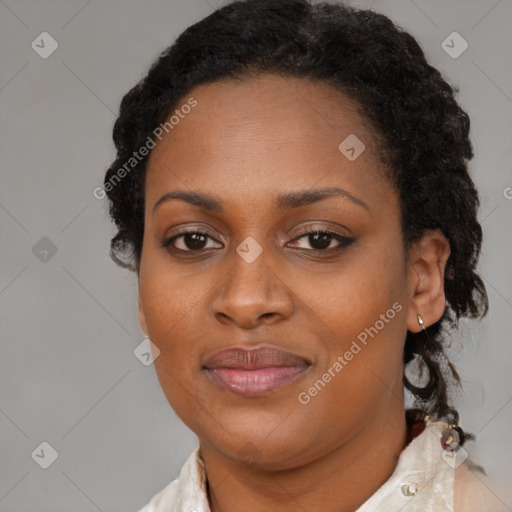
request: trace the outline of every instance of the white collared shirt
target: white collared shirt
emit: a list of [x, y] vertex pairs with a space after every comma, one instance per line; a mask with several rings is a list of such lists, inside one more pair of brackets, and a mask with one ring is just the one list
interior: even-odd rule
[[[394, 471], [390, 477], [356, 512], [498, 512], [510, 510], [490, 490], [480, 477], [468, 469], [466, 450], [462, 447], [456, 452], [443, 451], [440, 440], [442, 432], [448, 425], [443, 422], [427, 422], [424, 431], [411, 441], [401, 453]], [[139, 512], [210, 512], [206, 484], [207, 479], [203, 461], [198, 447], [190, 456], [182, 468], [179, 476], [153, 497]]]

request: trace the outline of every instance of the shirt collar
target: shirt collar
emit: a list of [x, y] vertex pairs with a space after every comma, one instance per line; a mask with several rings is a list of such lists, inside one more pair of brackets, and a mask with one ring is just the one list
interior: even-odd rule
[[[404, 512], [445, 511], [453, 511], [453, 488], [455, 463], [442, 448], [440, 441], [443, 429], [447, 428], [447, 423], [427, 421], [425, 429], [405, 447], [399, 457], [395, 469], [391, 476], [356, 512], [374, 512], [380, 510], [400, 510]], [[200, 512], [210, 512], [207, 488], [207, 479], [204, 461], [198, 447], [189, 457], [183, 467], [177, 480], [172, 483], [176, 484], [173, 504], [176, 510]]]

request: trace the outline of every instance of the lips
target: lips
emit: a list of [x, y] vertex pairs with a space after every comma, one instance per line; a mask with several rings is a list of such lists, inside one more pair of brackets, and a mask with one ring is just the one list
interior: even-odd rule
[[301, 356], [270, 346], [261, 346], [255, 349], [236, 348], [225, 349], [210, 356], [203, 365], [214, 381], [232, 393], [244, 396], [263, 396], [290, 383], [308, 369], [311, 363]]

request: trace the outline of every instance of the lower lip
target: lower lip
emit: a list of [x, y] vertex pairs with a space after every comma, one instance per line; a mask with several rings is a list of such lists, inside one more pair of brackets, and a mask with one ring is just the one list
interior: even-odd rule
[[236, 368], [225, 368], [207, 369], [212, 378], [232, 393], [238, 395], [252, 397], [265, 395], [288, 384], [294, 380], [308, 368], [306, 367], [290, 367], [270, 367], [251, 370], [247, 370]]

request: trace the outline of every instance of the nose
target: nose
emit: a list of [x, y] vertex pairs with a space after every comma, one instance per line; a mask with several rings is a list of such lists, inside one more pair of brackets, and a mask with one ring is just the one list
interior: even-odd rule
[[289, 317], [293, 311], [292, 294], [287, 285], [270, 267], [270, 255], [264, 250], [256, 259], [250, 263], [246, 261], [235, 252], [233, 253], [231, 269], [216, 292], [211, 304], [215, 318], [224, 325], [235, 324], [240, 327], [247, 329], [254, 328], [261, 324], [269, 325]]

